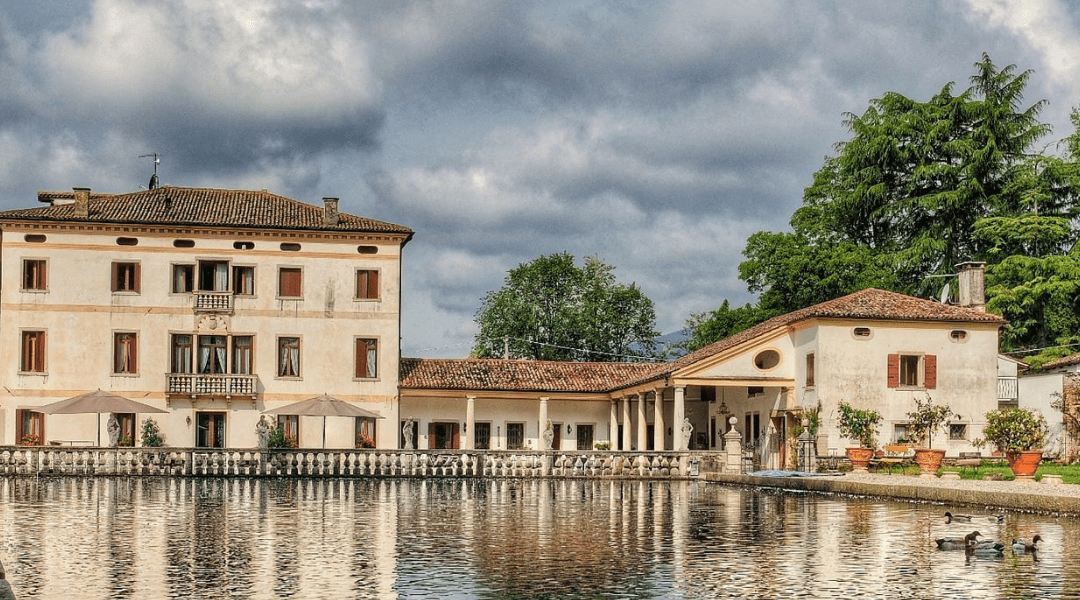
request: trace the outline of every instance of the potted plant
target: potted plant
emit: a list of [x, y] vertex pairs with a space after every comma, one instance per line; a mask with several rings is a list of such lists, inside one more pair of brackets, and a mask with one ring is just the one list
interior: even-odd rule
[[160, 432], [160, 428], [154, 419], [148, 417], [144, 421], [142, 427], [142, 443], [144, 447], [160, 447], [164, 445], [164, 440]]
[[910, 436], [919, 442], [926, 441], [926, 447], [916, 447], [914, 460], [921, 468], [924, 474], [935, 473], [939, 467], [946, 451], [933, 449], [932, 438], [933, 431], [940, 428], [944, 429], [953, 417], [953, 413], [948, 405], [935, 405], [930, 395], [926, 394], [924, 399], [915, 398], [916, 407], [914, 411], [906, 413], [909, 420], [908, 429]]
[[859, 447], [846, 447], [846, 454], [855, 470], [865, 471], [874, 453], [875, 443], [875, 438], [881, 419], [880, 413], [870, 409], [856, 409], [842, 400], [839, 404], [839, 429], [842, 436], [859, 442]]
[[988, 443], [1005, 452], [1010, 468], [1017, 479], [1032, 479], [1042, 457], [1042, 450], [1048, 430], [1046, 421], [1039, 411], [1022, 408], [1004, 408], [986, 413], [986, 424], [983, 429], [983, 437], [972, 442], [977, 446], [981, 447]]

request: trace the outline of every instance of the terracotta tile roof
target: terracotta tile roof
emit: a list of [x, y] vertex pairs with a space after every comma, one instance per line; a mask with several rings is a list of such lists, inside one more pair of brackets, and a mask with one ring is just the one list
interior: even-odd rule
[[401, 362], [400, 387], [407, 389], [431, 389], [560, 392], [607, 392], [622, 387], [623, 383], [656, 369], [656, 365], [647, 363], [602, 363], [482, 359], [431, 359], [403, 358]]
[[1073, 354], [1045, 363], [1040, 367], [1041, 372], [1080, 364], [1080, 352], [1078, 352]]
[[481, 359], [403, 359], [401, 366], [401, 387], [417, 389], [469, 389], [484, 390], [608, 392], [660, 379], [694, 363], [752, 340], [757, 337], [797, 322], [814, 318], [863, 319], [909, 321], [931, 321], [951, 323], [985, 323], [1003, 325], [1007, 322], [1000, 316], [878, 289], [871, 288], [773, 318], [749, 329], [701, 348], [672, 362], [658, 363], [586, 363]]
[[[89, 218], [76, 217], [74, 202], [34, 208], [0, 211], [0, 220], [81, 221], [100, 223], [122, 223], [168, 225], [345, 231], [412, 234], [411, 228], [339, 212], [338, 224], [329, 226], [323, 223], [323, 207], [308, 204], [262, 190], [233, 190], [163, 186], [158, 188], [125, 194], [111, 194], [91, 193], [89, 201]], [[74, 192], [47, 192], [39, 192], [39, 200], [73, 200]]]

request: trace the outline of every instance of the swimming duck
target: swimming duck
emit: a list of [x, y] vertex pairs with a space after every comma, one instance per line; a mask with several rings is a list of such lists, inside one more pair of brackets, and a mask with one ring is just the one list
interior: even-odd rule
[[982, 556], [999, 556], [1003, 554], [1005, 545], [999, 542], [994, 542], [993, 540], [977, 541], [970, 539], [966, 551], [970, 554]]
[[982, 535], [977, 530], [963, 537], [946, 537], [935, 540], [938, 548], [942, 550], [952, 550], [965, 549], [976, 543], [976, 538]]
[[946, 523], [957, 522], [972, 522], [973, 518], [972, 515], [959, 514], [953, 515], [951, 512], [947, 511], [944, 514], [946, 519]]
[[1037, 543], [1043, 540], [1040, 535], [1036, 534], [1033, 538], [1030, 544], [1025, 543], [1022, 539], [1012, 541], [1012, 547], [1015, 553], [1034, 552], [1038, 552]]

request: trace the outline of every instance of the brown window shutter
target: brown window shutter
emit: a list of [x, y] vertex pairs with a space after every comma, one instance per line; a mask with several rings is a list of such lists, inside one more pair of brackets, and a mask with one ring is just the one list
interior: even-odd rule
[[356, 366], [355, 377], [360, 378], [365, 377], [367, 370], [367, 356], [365, 339], [357, 339], [355, 342]]
[[140, 283], [141, 279], [141, 263], [134, 263], [134, 278], [132, 290], [137, 293], [141, 293], [141, 287]]
[[367, 298], [367, 271], [361, 271], [356, 271], [356, 284], [355, 297], [359, 299], [363, 299]]
[[429, 449], [436, 449], [436, 442], [435, 423], [429, 423], [428, 430]]
[[887, 384], [889, 388], [899, 388], [899, 376], [900, 354], [890, 354], [888, 357], [888, 367]]
[[368, 285], [368, 298], [373, 299], [377, 299], [380, 297], [379, 288], [379, 273], [376, 269], [369, 272]]
[[279, 272], [279, 295], [283, 297], [301, 297], [302, 287], [302, 278], [300, 269], [281, 269]]
[[457, 423], [452, 424], [453, 433], [453, 437], [452, 448], [456, 450], [456, 449], [460, 449], [460, 436], [459, 427]]
[[111, 291], [115, 292], [119, 290], [119, 276], [118, 278], [119, 267], [118, 263], [113, 262], [111, 266]]
[[932, 389], [936, 388], [937, 367], [936, 360], [936, 355], [926, 355], [924, 358], [924, 387], [928, 389]]

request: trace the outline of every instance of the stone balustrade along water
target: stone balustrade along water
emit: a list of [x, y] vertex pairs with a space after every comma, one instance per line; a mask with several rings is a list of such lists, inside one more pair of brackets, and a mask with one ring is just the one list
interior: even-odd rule
[[394, 450], [365, 449], [349, 450], [288, 450], [164, 448], [61, 448], [0, 446], [0, 476], [237, 476], [248, 477], [273, 476], [465, 477], [683, 479], [697, 477], [708, 471], [722, 470], [725, 454], [718, 452], [520, 451]]

